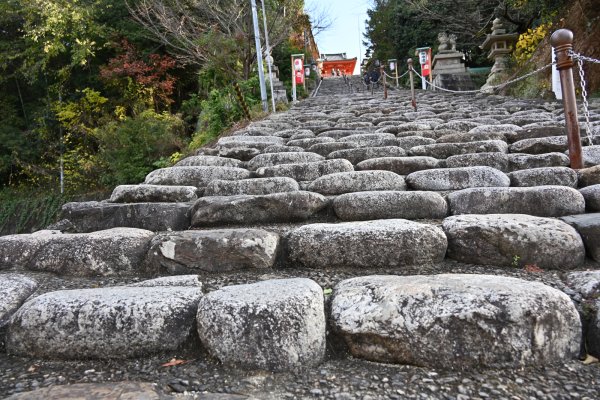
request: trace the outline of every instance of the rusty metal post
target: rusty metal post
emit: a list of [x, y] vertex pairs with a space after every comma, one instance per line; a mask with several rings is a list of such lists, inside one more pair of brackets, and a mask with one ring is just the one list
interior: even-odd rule
[[410, 79], [411, 97], [411, 102], [413, 107], [416, 112], [417, 110], [417, 105], [416, 101], [414, 85], [413, 70], [413, 62], [412, 58], [407, 59], [408, 66]]
[[381, 65], [380, 68], [380, 76], [384, 77], [383, 78], [384, 94], [384, 100], [388, 98], [388, 92], [387, 87], [386, 76], [385, 72], [384, 65]]
[[570, 165], [572, 169], [579, 169], [583, 168], [581, 139], [580, 138], [580, 131], [578, 123], [576, 97], [572, 69], [574, 63], [571, 55], [573, 39], [573, 34], [570, 30], [564, 29], [559, 29], [552, 34], [551, 39], [551, 45], [555, 48], [557, 67], [560, 73], [560, 78], [563, 97], [563, 101], [565, 120], [567, 131]]

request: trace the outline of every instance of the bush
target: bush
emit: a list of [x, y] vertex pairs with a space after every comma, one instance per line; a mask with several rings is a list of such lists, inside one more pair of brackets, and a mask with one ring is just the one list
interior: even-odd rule
[[[220, 134], [229, 128], [236, 122], [241, 120], [245, 117], [241, 106], [234, 92], [233, 85], [219, 90], [215, 89], [211, 91], [207, 99], [202, 101], [200, 107], [201, 111], [198, 119], [197, 130], [192, 139], [190, 145], [190, 149], [194, 150], [207, 144], [218, 138]], [[251, 111], [258, 104], [260, 104], [260, 99], [258, 78], [256, 77], [239, 83], [240, 88], [243, 97]]]
[[167, 113], [159, 114], [151, 110], [147, 110], [136, 116], [126, 118], [122, 121], [112, 122], [98, 129], [97, 134], [100, 145], [99, 158], [109, 173], [103, 177], [103, 183], [109, 185], [136, 183], [143, 181], [146, 175], [154, 169], [157, 163], [161, 166], [166, 166], [164, 160], [184, 147], [184, 122], [178, 117]]

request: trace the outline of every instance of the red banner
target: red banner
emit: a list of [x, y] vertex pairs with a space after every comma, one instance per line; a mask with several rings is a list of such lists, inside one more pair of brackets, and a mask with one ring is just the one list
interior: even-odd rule
[[431, 71], [431, 48], [428, 48], [430, 49], [420, 51], [419, 57], [421, 65], [421, 75], [425, 77], [430, 75]]
[[301, 58], [297, 58], [295, 59], [294, 60], [294, 71], [296, 84], [303, 84], [304, 82], [304, 70], [303, 61]]

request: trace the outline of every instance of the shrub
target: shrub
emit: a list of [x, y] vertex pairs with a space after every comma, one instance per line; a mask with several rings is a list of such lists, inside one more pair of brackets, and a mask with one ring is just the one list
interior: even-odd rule
[[166, 113], [159, 114], [151, 110], [147, 110], [134, 117], [128, 117], [121, 121], [112, 122], [98, 129], [97, 134], [100, 145], [99, 158], [109, 173], [103, 177], [103, 183], [110, 185], [133, 183], [138, 183], [144, 180], [145, 176], [158, 165], [165, 166], [164, 160], [184, 147], [184, 123], [179, 117]]

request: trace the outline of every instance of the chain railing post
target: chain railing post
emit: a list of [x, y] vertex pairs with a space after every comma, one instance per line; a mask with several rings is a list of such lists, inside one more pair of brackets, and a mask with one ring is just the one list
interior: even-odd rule
[[407, 60], [410, 79], [411, 97], [411, 102], [413, 107], [416, 112], [417, 110], [417, 105], [416, 101], [414, 85], [413, 70], [413, 61], [411, 57]]
[[571, 55], [573, 39], [573, 34], [570, 30], [564, 29], [559, 29], [552, 34], [551, 39], [551, 45], [555, 48], [556, 56], [557, 68], [560, 74], [561, 87], [563, 95], [563, 101], [565, 120], [567, 131], [570, 165], [572, 169], [579, 169], [583, 168], [581, 140], [577, 114], [577, 107], [575, 89], [572, 70], [574, 63]]
[[386, 75], [384, 67], [384, 65], [381, 65], [380, 68], [380, 75], [383, 79], [384, 95], [384, 100], [388, 98], [388, 94], [387, 85]]

